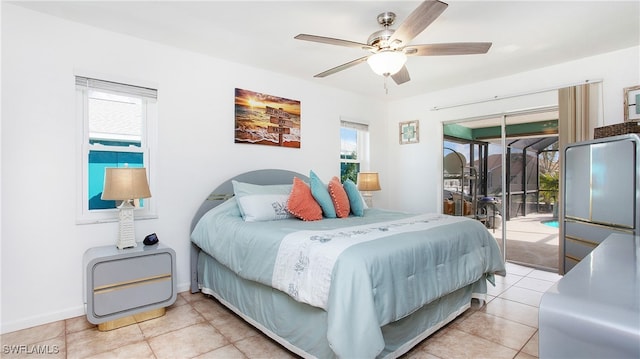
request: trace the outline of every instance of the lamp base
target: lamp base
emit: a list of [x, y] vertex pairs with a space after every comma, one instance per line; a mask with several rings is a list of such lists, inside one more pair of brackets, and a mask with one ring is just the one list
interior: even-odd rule
[[362, 192], [362, 195], [365, 203], [369, 208], [373, 208], [373, 203], [372, 199], [373, 195], [371, 192], [365, 191], [366, 192]]
[[119, 221], [119, 229], [117, 247], [119, 249], [132, 248], [137, 246], [135, 239], [134, 220], [134, 207], [129, 200], [121, 202], [123, 203], [118, 207], [119, 211], [118, 215]]
[[117, 244], [116, 245], [118, 249], [122, 249], [135, 248], [137, 245], [138, 244], [134, 241], [136, 240], [130, 241], [126, 241], [118, 240]]

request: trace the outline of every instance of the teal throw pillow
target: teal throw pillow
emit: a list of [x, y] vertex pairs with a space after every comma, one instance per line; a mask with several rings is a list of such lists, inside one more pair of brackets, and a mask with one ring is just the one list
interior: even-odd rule
[[355, 216], [364, 216], [364, 203], [361, 195], [357, 188], [357, 186], [352, 180], [348, 179], [344, 181], [343, 186], [348, 197], [351, 211]]
[[310, 186], [312, 195], [316, 201], [321, 207], [323, 212], [323, 216], [327, 218], [336, 218], [337, 216], [332, 200], [327, 187], [313, 171], [310, 171]]

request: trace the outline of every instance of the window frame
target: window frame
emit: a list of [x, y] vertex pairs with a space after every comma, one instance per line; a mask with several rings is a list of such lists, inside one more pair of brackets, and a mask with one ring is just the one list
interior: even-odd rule
[[[359, 164], [359, 171], [357, 172], [367, 171], [369, 167], [370, 145], [370, 141], [369, 124], [349, 119], [340, 118], [340, 129], [345, 128], [356, 129], [356, 147], [357, 159], [352, 159], [342, 158], [342, 143], [340, 146], [340, 166], [344, 163], [354, 163]], [[342, 136], [340, 136], [341, 142], [342, 142]]]
[[[88, 224], [112, 222], [118, 221], [118, 208], [102, 209], [89, 209], [89, 155], [91, 151], [108, 152], [142, 153], [143, 165], [146, 169], [150, 189], [153, 196], [155, 185], [155, 154], [157, 146], [157, 121], [158, 117], [157, 98], [145, 94], [145, 90], [153, 91], [154, 95], [158, 91], [147, 86], [143, 87], [127, 84], [132, 81], [118, 82], [106, 80], [99, 80], [94, 77], [80, 75], [76, 75], [75, 95], [76, 103], [76, 115], [79, 130], [78, 167], [77, 203], [76, 224]], [[141, 117], [141, 142], [140, 147], [134, 146], [112, 146], [101, 144], [90, 144], [89, 113], [89, 93], [93, 89], [101, 92], [140, 98], [142, 110]], [[151, 198], [144, 199], [144, 207], [135, 209], [135, 220], [150, 219], [158, 218], [157, 211], [157, 199]], [[83, 78], [99, 82], [106, 87], [93, 87], [89, 80], [86, 85], [79, 84]], [[134, 89], [138, 88], [142, 90], [142, 94], [135, 94], [125, 90], [118, 91], [119, 85], [121, 89], [129, 88]]]

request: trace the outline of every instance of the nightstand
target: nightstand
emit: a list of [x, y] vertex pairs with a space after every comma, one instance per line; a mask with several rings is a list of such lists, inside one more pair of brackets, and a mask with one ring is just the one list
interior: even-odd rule
[[85, 301], [85, 308], [88, 321], [98, 325], [99, 330], [109, 330], [165, 315], [165, 307], [174, 303], [177, 295], [176, 288], [176, 267], [174, 250], [160, 243], [148, 246], [139, 242], [135, 248], [119, 249], [114, 245], [91, 248], [86, 251], [83, 258], [84, 267]]

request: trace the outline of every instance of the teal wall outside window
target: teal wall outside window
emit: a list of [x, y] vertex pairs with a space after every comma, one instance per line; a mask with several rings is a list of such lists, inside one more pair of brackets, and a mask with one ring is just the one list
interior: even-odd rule
[[[105, 168], [110, 167], [126, 167], [137, 168], [144, 167], [143, 162], [143, 153], [138, 153], [103, 151], [90, 151], [89, 158], [88, 178], [89, 182], [88, 188], [89, 192], [89, 210], [102, 209], [107, 209], [116, 208], [116, 201], [112, 200], [102, 200], [101, 197], [103, 189]], [[142, 199], [140, 203], [142, 207]]]

